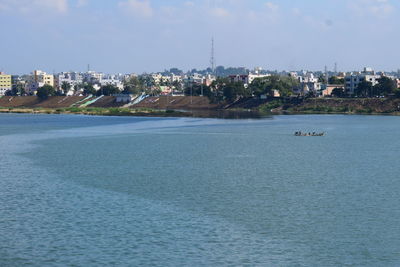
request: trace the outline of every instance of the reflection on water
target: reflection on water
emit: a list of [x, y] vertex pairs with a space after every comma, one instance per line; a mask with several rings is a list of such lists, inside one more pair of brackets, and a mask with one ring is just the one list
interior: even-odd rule
[[241, 111], [235, 110], [189, 110], [191, 111], [185, 110], [185, 112], [191, 113], [193, 117], [204, 118], [209, 118], [230, 119], [259, 119], [272, 118], [272, 115], [268, 113], [265, 113], [253, 110], [239, 110]]

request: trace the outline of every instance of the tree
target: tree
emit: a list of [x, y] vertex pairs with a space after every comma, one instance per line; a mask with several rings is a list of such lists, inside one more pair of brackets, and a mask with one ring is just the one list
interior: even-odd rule
[[292, 94], [294, 88], [298, 87], [299, 83], [295, 78], [290, 77], [275, 75], [270, 76], [256, 79], [251, 83], [249, 87], [253, 94], [257, 96], [263, 95], [263, 94], [267, 95], [271, 94], [274, 90], [278, 90], [281, 96], [285, 97]]
[[175, 80], [172, 84], [173, 88], [174, 86], [175, 91], [179, 92], [183, 91], [183, 88], [182, 83], [177, 80]]
[[321, 74], [318, 79], [318, 82], [322, 83], [326, 83], [327, 79], [326, 81], [326, 78], [324, 74]]
[[336, 97], [340, 98], [345, 97], [345, 92], [343, 88], [334, 88], [332, 91], [331, 95], [335, 97]]
[[373, 87], [375, 95], [382, 95], [386, 96], [395, 92], [397, 88], [395, 81], [385, 76], [383, 76], [379, 79], [378, 80], [378, 84]]
[[65, 96], [66, 95], [67, 95], [71, 88], [72, 87], [71, 84], [65, 81], [63, 82], [62, 83], [61, 88]]
[[119, 94], [121, 91], [118, 89], [119, 88], [113, 85], [109, 84], [108, 85], [102, 86], [100, 90], [98, 91], [97, 92], [97, 96], [102, 96], [100, 95], [109, 96], [115, 94]]
[[371, 97], [373, 93], [373, 87], [371, 82], [364, 80], [360, 82], [354, 92], [355, 95], [361, 97]]
[[92, 84], [85, 84], [83, 87], [84, 91], [83, 89], [83, 94], [86, 95], [96, 95], [96, 93], [97, 93]]
[[139, 93], [144, 91], [144, 87], [138, 77], [134, 76], [132, 77], [131, 77], [126, 81], [124, 83], [124, 90], [121, 92], [124, 94], [139, 94]]
[[223, 88], [223, 94], [225, 99], [229, 101], [233, 101], [239, 98], [247, 97], [251, 96], [251, 90], [250, 92], [249, 88], [246, 88], [243, 83], [239, 82], [229, 82], [231, 83], [227, 83]]
[[262, 94], [268, 95], [270, 94], [272, 90], [271, 81], [270, 77], [267, 77], [263, 78], [258, 78], [254, 79], [252, 83], [249, 86], [249, 88], [254, 95], [260, 97], [258, 96], [264, 95]]
[[329, 81], [329, 84], [339, 85], [340, 83], [340, 85], [344, 84], [344, 79], [342, 78], [338, 78], [337, 76], [333, 76], [331, 77], [330, 77], [328, 81]]
[[194, 84], [190, 86], [187, 86], [184, 91], [185, 95], [201, 96], [201, 95], [209, 97], [212, 97], [212, 92], [210, 87], [202, 84]]
[[21, 96], [25, 94], [25, 89], [23, 84], [19, 82], [13, 86], [11, 90], [6, 91], [5, 95], [10, 96]]
[[52, 96], [56, 95], [56, 92], [53, 86], [46, 84], [45, 85], [39, 88], [38, 88], [37, 92], [37, 96], [41, 99], [46, 99], [50, 96]]

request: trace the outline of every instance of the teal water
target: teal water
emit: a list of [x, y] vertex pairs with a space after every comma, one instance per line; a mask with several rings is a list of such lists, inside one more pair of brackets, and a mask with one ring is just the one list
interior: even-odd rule
[[[301, 266], [400, 266], [400, 158], [400, 117], [327, 115], [321, 116], [280, 116], [259, 120], [231, 120], [172, 118], [95, 117], [56, 115], [0, 115], [0, 266]], [[298, 130], [328, 132], [326, 137], [296, 137], [292, 134]]]

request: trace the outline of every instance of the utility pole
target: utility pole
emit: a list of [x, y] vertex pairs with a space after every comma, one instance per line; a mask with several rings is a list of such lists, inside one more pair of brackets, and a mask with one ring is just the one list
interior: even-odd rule
[[328, 75], [328, 70], [326, 65], [325, 68], [325, 74], [326, 84], [328, 84], [328, 78], [329, 80]]

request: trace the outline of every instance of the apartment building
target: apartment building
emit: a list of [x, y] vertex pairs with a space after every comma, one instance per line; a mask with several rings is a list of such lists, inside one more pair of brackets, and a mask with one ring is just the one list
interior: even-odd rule
[[0, 72], [0, 96], [4, 96], [7, 91], [12, 89], [12, 80], [11, 75], [8, 75], [2, 72]]
[[252, 83], [255, 79], [260, 78], [268, 77], [271, 75], [269, 74], [248, 74], [244, 75], [230, 75], [229, 78], [231, 82], [242, 82], [246, 87]]
[[358, 86], [362, 81], [366, 81], [370, 82], [374, 87], [377, 83], [378, 85], [379, 80], [381, 77], [381, 75], [377, 75], [373, 69], [371, 68], [364, 68], [363, 72], [359, 72], [351, 73], [345, 76], [345, 89], [346, 93], [351, 95], [354, 94], [354, 93]]
[[26, 90], [28, 94], [36, 94], [37, 90], [41, 87], [47, 84], [54, 87], [55, 85], [54, 76], [40, 70], [34, 70], [30, 76], [27, 82], [26, 86]]

